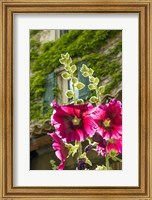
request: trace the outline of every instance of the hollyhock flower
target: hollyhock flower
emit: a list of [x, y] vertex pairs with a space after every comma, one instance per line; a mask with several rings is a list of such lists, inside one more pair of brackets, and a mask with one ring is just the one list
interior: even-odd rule
[[61, 159], [61, 162], [58, 168], [58, 170], [62, 170], [64, 169], [64, 165], [67, 157], [68, 155], [68, 149], [66, 148], [64, 143], [60, 137], [55, 133], [48, 133], [48, 136], [49, 134], [52, 138], [54, 142], [52, 146], [55, 151], [56, 149], [55, 155], [56, 153], [56, 155], [59, 159], [60, 161]]
[[100, 154], [105, 157], [108, 154], [115, 154], [113, 155], [117, 156], [122, 153], [122, 138], [116, 139], [111, 139], [107, 140], [103, 139], [101, 135], [99, 133], [95, 133], [95, 134], [92, 138], [94, 141], [98, 143], [96, 146], [96, 151], [99, 155]]
[[115, 154], [113, 155], [117, 156], [122, 153], [122, 138], [117, 139], [119, 140], [113, 139], [115, 140], [110, 140], [107, 145], [106, 148], [108, 154]]
[[104, 105], [97, 106], [93, 111], [91, 114], [92, 118], [94, 119], [97, 124], [98, 128], [97, 127], [97, 131], [103, 138], [103, 139], [107, 140], [111, 138], [112, 139], [117, 139], [121, 137], [122, 133], [122, 109], [121, 102], [116, 100], [117, 99], [112, 99], [109, 103], [103, 106]]
[[53, 106], [55, 109], [51, 118], [51, 123], [55, 128], [57, 132], [57, 133], [61, 138], [67, 142], [76, 141], [84, 141], [87, 137], [91, 136], [95, 133], [97, 126], [96, 128], [96, 124], [93, 119], [89, 114], [90, 112], [93, 107], [91, 104], [76, 105], [72, 104], [60, 106], [55, 102], [53, 102]]
[[106, 155], [106, 146], [107, 144], [106, 139], [105, 141], [99, 133], [94, 133], [96, 134], [92, 137], [93, 141], [97, 142], [99, 144], [96, 145], [96, 149], [95, 149], [98, 154], [100, 154], [105, 157]]

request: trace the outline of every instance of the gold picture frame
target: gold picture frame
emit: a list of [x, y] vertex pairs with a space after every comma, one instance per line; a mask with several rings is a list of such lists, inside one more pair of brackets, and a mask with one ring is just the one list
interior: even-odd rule
[[[148, 200], [152, 199], [152, 130], [152, 112], [151, 108], [152, 98], [151, 92], [152, 88], [152, 36], [151, 32], [152, 30], [152, 0], [80, 0], [73, 0], [72, 2], [69, 0], [43, 0], [45, 1], [37, 0], [1, 0], [0, 5], [1, 13], [0, 36], [1, 40], [0, 57], [0, 92], [1, 96], [0, 101], [0, 167], [0, 199], [14, 200], [15, 199], [25, 199], [29, 198], [34, 200], [39, 199], [43, 200], [48, 199], [85, 199], [90, 200], [94, 199], [119, 200], [117, 199], [134, 200], [136, 199], [141, 200]], [[13, 13], [139, 13], [139, 187], [60, 187], [13, 187], [13, 149], [15, 148], [13, 145], [13, 68]]]

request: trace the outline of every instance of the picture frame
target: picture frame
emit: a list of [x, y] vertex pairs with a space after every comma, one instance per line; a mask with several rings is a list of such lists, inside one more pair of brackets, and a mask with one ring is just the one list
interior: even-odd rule
[[[23, 0], [19, 1], [15, 0], [1, 0], [1, 13], [0, 36], [1, 40], [0, 57], [1, 64], [0, 71], [0, 82], [1, 80], [0, 88], [1, 94], [0, 102], [1, 116], [0, 152], [1, 156], [0, 163], [0, 177], [2, 184], [0, 188], [0, 195], [1, 199], [24, 199], [28, 198], [33, 199], [84, 199], [125, 199], [129, 200], [136, 199], [143, 199], [148, 200], [152, 199], [152, 156], [151, 152], [152, 148], [151, 131], [152, 126], [151, 113], [151, 84], [152, 74], [151, 70], [152, 58], [151, 53], [152, 45], [151, 34], [152, 26], [151, 19], [152, 15], [151, 11], [152, 5], [152, 1], [148, 0], [136, 1], [124, 0], [126, 1], [120, 0], [111, 1], [98, 0], [94, 1], [90, 0], [85, 1], [75, 0], [72, 2], [64, 0], [62, 1], [52, 0], [40, 1], [31, 0], [30, 2]], [[26, 13], [24, 14], [33, 13], [139, 13], [139, 186], [137, 187], [67, 187], [13, 187], [13, 170], [14, 166], [13, 157], [14, 144], [13, 137], [13, 126], [14, 122], [13, 113], [13, 94], [13, 33], [13, 15], [16, 13]]]

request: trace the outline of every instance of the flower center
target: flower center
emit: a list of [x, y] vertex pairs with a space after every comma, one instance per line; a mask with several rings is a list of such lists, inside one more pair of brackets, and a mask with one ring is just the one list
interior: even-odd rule
[[74, 126], [78, 126], [80, 123], [81, 119], [76, 117], [76, 115], [72, 120], [72, 122]]
[[103, 121], [103, 122], [104, 127], [108, 127], [106, 128], [110, 127], [110, 124], [111, 120], [107, 120], [107, 119]]
[[108, 141], [111, 143], [114, 143], [114, 140], [110, 138]]

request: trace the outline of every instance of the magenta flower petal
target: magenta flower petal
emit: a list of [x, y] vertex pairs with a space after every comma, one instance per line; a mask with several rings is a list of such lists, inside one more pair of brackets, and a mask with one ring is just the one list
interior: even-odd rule
[[91, 109], [93, 109], [93, 107], [91, 104], [87, 104], [79, 105], [69, 104], [71, 105], [55, 106], [55, 110], [51, 118], [51, 123], [55, 128], [58, 135], [67, 142], [75, 141], [84, 141], [87, 137], [92, 136], [95, 132], [96, 124], [90, 115]]
[[117, 99], [112, 99], [111, 101], [103, 106], [104, 105], [97, 106], [90, 115], [93, 118], [97, 125], [97, 131], [105, 140], [109, 140], [110, 138], [114, 139], [118, 139], [121, 137], [122, 133], [122, 109], [121, 102], [116, 100]]
[[106, 155], [106, 147], [107, 143], [105, 139], [103, 139], [101, 135], [99, 133], [95, 133], [93, 137], [92, 136], [93, 141], [94, 141], [98, 143], [95, 150], [98, 154], [100, 154], [105, 157]]
[[52, 138], [54, 142], [52, 146], [55, 151], [56, 149], [56, 152], [55, 153], [59, 160], [61, 160], [61, 162], [58, 168], [58, 169], [62, 170], [60, 169], [64, 169], [64, 164], [68, 155], [68, 149], [66, 148], [64, 143], [60, 137], [55, 133], [48, 133], [48, 136], [49, 134]]
[[116, 153], [116, 155], [118, 155], [122, 153], [122, 138], [117, 139], [119, 140], [114, 139], [113, 141], [108, 143], [106, 149], [107, 149], [107, 153], [110, 154], [111, 151], [115, 151]]

